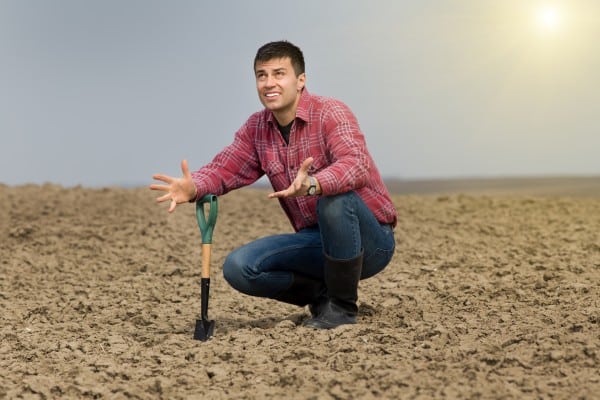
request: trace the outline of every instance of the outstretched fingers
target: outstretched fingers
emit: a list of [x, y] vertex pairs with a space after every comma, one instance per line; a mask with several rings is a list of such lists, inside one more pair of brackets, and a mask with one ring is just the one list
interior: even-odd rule
[[303, 161], [299, 169], [296, 177], [289, 187], [281, 191], [271, 193], [267, 196], [270, 198], [284, 198], [289, 197], [304, 196], [306, 193], [305, 182], [308, 176], [308, 172], [314, 160], [313, 157], [309, 157]]
[[152, 190], [163, 191], [167, 191], [169, 190], [169, 186], [165, 185], [157, 184], [152, 184], [148, 187]]
[[289, 188], [281, 191], [275, 192], [273, 192], [268, 194], [268, 198], [284, 198], [289, 196], [292, 195], [293, 191]]
[[[151, 177], [155, 180], [158, 180], [164, 182], [168, 184], [171, 184], [174, 180], [174, 178], [166, 175], [160, 174], [156, 174]], [[158, 185], [152, 185], [151, 187], [152, 189], [152, 186], [158, 187]]]
[[188, 163], [186, 159], [183, 159], [181, 163], [181, 168], [183, 177], [191, 180], [192, 178], [191, 174], [188, 167]]
[[307, 174], [308, 176], [308, 172], [314, 160], [314, 158], [313, 157], [309, 157], [303, 161], [299, 170], [299, 175], [300, 173]]
[[167, 193], [163, 195], [156, 198], [156, 202], [161, 203], [170, 199], [171, 199], [171, 195], [172, 185], [174, 178], [166, 175], [158, 174], [153, 175], [153, 179], [161, 181], [167, 184], [152, 184], [148, 187], [152, 190], [158, 191], [167, 192]]
[[177, 205], [177, 203], [175, 199], [171, 199], [171, 202], [169, 207], [168, 212], [171, 213], [176, 209]]
[[182, 177], [177, 178], [162, 174], [154, 174], [153, 179], [164, 183], [155, 183], [148, 186], [152, 190], [167, 192], [156, 198], [157, 203], [170, 201], [168, 211], [173, 212], [178, 204], [183, 203], [195, 198], [197, 194], [197, 190], [192, 178], [192, 174], [190, 173], [187, 160], [183, 159], [181, 165]]
[[170, 192], [159, 197], [157, 197], [156, 201], [160, 203], [168, 200], [172, 199]]

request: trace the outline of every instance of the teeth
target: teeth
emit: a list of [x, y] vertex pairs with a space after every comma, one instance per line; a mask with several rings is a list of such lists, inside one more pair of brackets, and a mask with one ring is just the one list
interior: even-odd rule
[[267, 92], [266, 97], [272, 97], [277, 96], [277, 93], [268, 93]]

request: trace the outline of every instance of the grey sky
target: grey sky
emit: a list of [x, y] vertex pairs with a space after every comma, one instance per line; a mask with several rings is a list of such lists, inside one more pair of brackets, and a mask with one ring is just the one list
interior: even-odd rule
[[597, 45], [600, 34], [600, 2], [589, 0], [547, 1], [558, 6], [560, 21], [558, 28], [536, 26], [537, 0], [305, 1], [301, 2], [261, 1], [52, 0], [0, 0], [0, 182], [10, 184], [54, 182], [65, 185], [149, 184], [154, 172], [179, 175], [179, 161], [185, 157], [195, 170], [231, 141], [234, 133], [250, 114], [261, 108], [254, 86], [252, 61], [257, 48], [267, 41], [287, 39], [302, 47], [307, 65], [307, 87], [312, 93], [339, 98], [354, 109], [381, 172], [385, 177], [418, 178], [524, 175], [587, 175], [600, 173], [600, 119], [596, 116], [600, 101], [600, 54]]

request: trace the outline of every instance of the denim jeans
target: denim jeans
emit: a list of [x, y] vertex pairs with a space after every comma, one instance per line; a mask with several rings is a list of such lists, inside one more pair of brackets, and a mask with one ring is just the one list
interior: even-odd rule
[[228, 255], [223, 266], [224, 277], [231, 286], [241, 292], [249, 295], [272, 298], [292, 285], [294, 272], [323, 281], [325, 258], [324, 254], [335, 259], [354, 259], [363, 251], [363, 263], [361, 279], [365, 279], [374, 275], [384, 269], [391, 259], [395, 249], [395, 241], [393, 229], [389, 224], [380, 224], [359, 196], [353, 191], [344, 194], [320, 197], [317, 204], [318, 226], [306, 228], [294, 233], [273, 235], [259, 239], [237, 248]]

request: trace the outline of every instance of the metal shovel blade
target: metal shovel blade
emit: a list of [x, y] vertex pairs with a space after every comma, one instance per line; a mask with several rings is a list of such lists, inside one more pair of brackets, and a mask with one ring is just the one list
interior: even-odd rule
[[201, 341], [206, 341], [213, 335], [215, 323], [214, 320], [208, 321], [210, 320], [196, 320], [195, 329], [193, 339]]
[[215, 321], [213, 320], [209, 320], [207, 314], [210, 283], [210, 278], [201, 278], [201, 319], [196, 321], [193, 339], [202, 341], [206, 341], [210, 337], [211, 337], [214, 331]]

